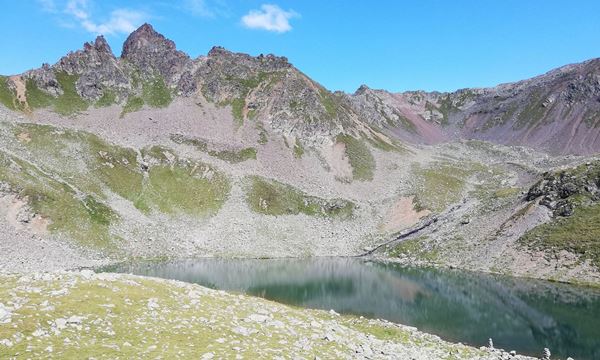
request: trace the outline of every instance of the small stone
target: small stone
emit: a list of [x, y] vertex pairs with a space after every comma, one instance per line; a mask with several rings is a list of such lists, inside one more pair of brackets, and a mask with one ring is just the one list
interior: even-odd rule
[[214, 358], [214, 354], [209, 352], [210, 353], [206, 353], [202, 355], [201, 359], [206, 360], [212, 359]]
[[11, 322], [11, 311], [1, 303], [0, 304], [0, 324], [7, 324]]
[[62, 318], [58, 318], [60, 319], [55, 320], [55, 325], [58, 330], [62, 330], [66, 328], [67, 324], [67, 320]]
[[250, 314], [252, 315], [248, 316], [247, 321], [262, 323], [266, 322], [269, 318], [268, 316], [257, 314]]
[[80, 275], [85, 279], [87, 280], [92, 278], [93, 277], [95, 273], [91, 270], [89, 269], [85, 269], [80, 271]]

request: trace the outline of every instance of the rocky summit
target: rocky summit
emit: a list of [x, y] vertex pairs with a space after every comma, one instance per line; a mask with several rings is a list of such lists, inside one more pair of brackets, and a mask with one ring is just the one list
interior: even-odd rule
[[[184, 315], [199, 333], [214, 326], [214, 313], [191, 319], [187, 313], [204, 301], [223, 307], [243, 306], [243, 313], [227, 312], [223, 331], [230, 335], [219, 343], [236, 341], [240, 348], [250, 348], [249, 336], [269, 326], [282, 330], [278, 342], [265, 338], [252, 356], [274, 356], [291, 345], [299, 355], [321, 354], [322, 338], [336, 345], [322, 351], [329, 356], [370, 358], [375, 351], [394, 359], [393, 352], [406, 351], [416, 357], [509, 358], [509, 353], [449, 344], [411, 330], [377, 321], [327, 316], [326, 312], [300, 316], [295, 309], [172, 282], [161, 283], [126, 276], [102, 277], [63, 272], [45, 276], [14, 275], [18, 273], [57, 271], [99, 266], [132, 259], [215, 257], [261, 258], [266, 257], [355, 256], [419, 266], [462, 269], [600, 286], [600, 159], [595, 155], [600, 149], [600, 59], [559, 68], [531, 79], [480, 89], [464, 89], [449, 93], [416, 91], [394, 93], [362, 86], [353, 94], [330, 91], [294, 67], [287, 58], [270, 54], [253, 56], [213, 47], [206, 56], [192, 58], [146, 23], [128, 36], [118, 58], [102, 36], [57, 61], [20, 74], [0, 77], [0, 254], [0, 273], [9, 273], [0, 284], [0, 355], [8, 347], [12, 357], [27, 351], [28, 335], [38, 339], [33, 358], [57, 349], [58, 343], [48, 337], [53, 333], [63, 342], [82, 341], [91, 346], [107, 332], [124, 334], [121, 343], [105, 342], [108, 349], [153, 355], [160, 344], [139, 342], [148, 325], [177, 345], [186, 335], [164, 329], [165, 322], [178, 323]], [[123, 330], [121, 322], [97, 315], [124, 299], [116, 294], [133, 286], [130, 306], [138, 311], [142, 305], [159, 317], [138, 318], [135, 333]], [[72, 321], [69, 317], [80, 296], [93, 297], [95, 308]], [[31, 322], [32, 312], [47, 312], [47, 325]], [[56, 297], [56, 304], [42, 302], [35, 288]], [[429, 344], [422, 352], [414, 350], [414, 343]], [[205, 354], [206, 359], [221, 351], [220, 345]], [[102, 287], [102, 300], [91, 290]], [[300, 335], [287, 324], [302, 327]], [[152, 303], [142, 292], [152, 291]], [[163, 350], [184, 352], [188, 347]], [[15, 324], [5, 331], [4, 323]]]

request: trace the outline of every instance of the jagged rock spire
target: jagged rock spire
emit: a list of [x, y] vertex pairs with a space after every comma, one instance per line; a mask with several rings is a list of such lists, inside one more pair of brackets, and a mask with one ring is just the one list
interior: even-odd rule
[[188, 55], [176, 49], [175, 43], [156, 31], [150, 24], [145, 23], [132, 33], [129, 36], [124, 43], [121, 58], [126, 60], [131, 64], [135, 66], [144, 74], [153, 75], [158, 73], [164, 77], [167, 82], [174, 82], [176, 75], [181, 73], [181, 71], [190, 60]]

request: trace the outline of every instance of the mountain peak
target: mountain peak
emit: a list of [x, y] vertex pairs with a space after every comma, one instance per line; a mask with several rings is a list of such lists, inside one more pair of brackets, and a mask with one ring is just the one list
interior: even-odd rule
[[112, 55], [112, 50], [106, 40], [102, 35], [99, 35], [95, 40], [93, 43], [86, 42], [84, 45], [84, 50], [86, 51], [95, 50], [101, 53], [107, 53]]
[[151, 24], [145, 23], [129, 35], [124, 43], [121, 57], [129, 60], [136, 57], [140, 52], [144, 52], [149, 49], [155, 51], [155, 50], [168, 51], [176, 51], [175, 43], [156, 31], [154, 29]]
[[144, 74], [153, 75], [157, 73], [161, 75], [169, 82], [175, 74], [185, 66], [190, 59], [188, 55], [176, 49], [175, 43], [156, 31], [150, 24], [145, 23], [129, 35], [124, 44], [121, 57], [138, 68]]

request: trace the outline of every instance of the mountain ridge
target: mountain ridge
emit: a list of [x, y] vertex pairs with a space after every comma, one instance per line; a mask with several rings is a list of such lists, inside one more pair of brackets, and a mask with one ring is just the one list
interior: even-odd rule
[[[74, 84], [77, 94], [90, 103], [122, 104], [129, 111], [135, 111], [149, 101], [153, 107], [168, 106], [173, 96], [191, 97], [200, 93], [210, 101], [232, 107], [232, 115], [239, 121], [258, 114], [271, 119], [271, 126], [310, 140], [314, 135], [335, 137], [340, 133], [352, 133], [359, 137], [362, 127], [376, 126], [376, 131], [403, 141], [431, 144], [460, 139], [479, 139], [507, 145], [535, 146], [552, 153], [589, 154], [600, 151], [600, 59], [593, 59], [580, 63], [566, 65], [529, 79], [485, 88], [467, 88], [449, 92], [408, 91], [397, 93], [361, 86], [352, 94], [329, 91], [299, 71], [284, 57], [269, 55], [252, 56], [214, 47], [209, 52], [194, 59], [176, 48], [176, 44], [159, 33], [149, 24], [144, 24], [128, 36], [124, 43], [121, 55], [117, 58], [102, 35], [91, 43], [85, 43], [82, 50], [69, 53], [52, 66], [45, 64], [41, 67], [7, 79], [9, 90], [17, 91], [19, 78], [31, 88], [38, 87], [43, 95], [62, 96], [65, 90], [55, 75], [62, 72], [77, 78]], [[52, 102], [49, 98], [28, 105], [26, 92], [14, 95], [13, 108], [38, 108]], [[77, 107], [64, 115], [71, 115], [78, 111]], [[156, 96], [154, 101], [142, 98]]]
[[[5, 230], [0, 237], [0, 250], [16, 254], [9, 267], [20, 268], [37, 264], [39, 240], [68, 246], [42, 252], [54, 255], [41, 265], [60, 266], [56, 254], [68, 253], [75, 263], [88, 264], [96, 253], [103, 262], [134, 258], [217, 256], [263, 257], [360, 255], [379, 248], [375, 255], [396, 261], [591, 283], [599, 283], [598, 267], [585, 248], [599, 249], [594, 239], [572, 242], [570, 228], [579, 226], [581, 232], [593, 234], [597, 202], [595, 164], [580, 180], [582, 163], [597, 164], [596, 157], [572, 155], [597, 152], [598, 123], [583, 121], [585, 112], [594, 115], [599, 103], [598, 60], [572, 65], [532, 79], [488, 89], [465, 89], [450, 93], [414, 91], [395, 94], [362, 86], [353, 94], [331, 92], [296, 68], [286, 58], [272, 55], [251, 56], [214, 46], [205, 56], [191, 58], [146, 24], [125, 40], [122, 56], [115, 56], [103, 36], [49, 65], [16, 76], [0, 78], [0, 201], [0, 225]], [[526, 194], [546, 173], [565, 174], [567, 181], [556, 181], [564, 175], [554, 175], [541, 198], [528, 199]], [[559, 197], [566, 191], [573, 196], [566, 200]], [[561, 237], [547, 237], [554, 228]]]

